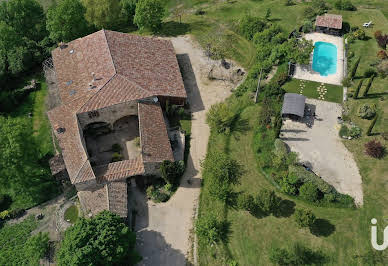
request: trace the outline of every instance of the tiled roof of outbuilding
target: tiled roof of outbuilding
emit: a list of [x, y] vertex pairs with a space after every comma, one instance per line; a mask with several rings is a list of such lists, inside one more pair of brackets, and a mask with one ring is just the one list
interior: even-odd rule
[[342, 16], [340, 15], [329, 14], [325, 14], [322, 16], [317, 16], [315, 25], [320, 27], [324, 27], [336, 29], [342, 29]]

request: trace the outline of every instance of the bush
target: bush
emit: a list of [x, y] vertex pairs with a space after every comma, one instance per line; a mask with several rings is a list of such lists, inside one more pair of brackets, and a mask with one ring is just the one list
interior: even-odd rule
[[361, 136], [361, 128], [360, 128], [356, 126], [352, 126], [349, 132], [350, 137], [353, 138], [357, 138]]
[[377, 70], [381, 77], [382, 75], [383, 79], [385, 77], [388, 75], [388, 60], [386, 59], [384, 60], [382, 60], [377, 66]]
[[349, 130], [347, 126], [343, 124], [342, 124], [340, 129], [339, 132], [339, 136], [343, 138], [347, 138], [349, 135]]
[[0, 212], [0, 220], [5, 220], [9, 218], [10, 216], [10, 214], [8, 210], [3, 210], [5, 211]]
[[272, 248], [269, 252], [269, 257], [271, 262], [275, 264], [282, 265], [320, 265], [325, 263], [326, 257], [321, 252], [317, 252], [305, 247], [299, 243], [295, 243], [294, 245], [287, 249], [277, 248]]
[[237, 207], [242, 210], [245, 210], [251, 213], [255, 211], [255, 201], [253, 196], [245, 193], [243, 193], [239, 195], [237, 199]]
[[302, 183], [310, 182], [316, 185], [319, 190], [323, 193], [331, 193], [335, 192], [335, 191], [334, 187], [329, 184], [323, 180], [323, 179], [316, 175], [312, 172], [305, 169], [304, 167], [300, 166], [290, 165], [289, 168], [289, 174], [297, 176]]
[[217, 220], [217, 218], [212, 214], [208, 214], [201, 216], [196, 220], [195, 225], [195, 231], [199, 238], [199, 240], [211, 245], [221, 241], [225, 239], [227, 231], [226, 228], [225, 223]]
[[375, 76], [376, 75], [372, 75], [369, 79], [366, 87], [363, 94], [363, 97], [366, 97], [370, 89]]
[[342, 86], [346, 87], [350, 87], [352, 85], [351, 81], [349, 77], [345, 77], [345, 79], [344, 77], [341, 83], [342, 83]]
[[301, 185], [302, 184], [300, 180], [296, 175], [288, 174], [287, 176], [283, 177], [284, 178], [280, 181], [281, 191], [287, 194], [292, 195], [297, 195], [299, 191], [299, 188]]
[[354, 38], [360, 40], [364, 40], [366, 39], [366, 35], [364, 30], [362, 29], [358, 29], [357, 31], [353, 32], [353, 34]]
[[140, 0], [136, 5], [135, 15], [133, 20], [136, 25], [141, 29], [147, 28], [152, 30], [153, 32], [157, 32], [161, 27], [162, 23], [162, 19], [165, 13], [164, 6], [163, 2], [159, 0]]
[[358, 116], [363, 119], [372, 119], [376, 114], [376, 109], [375, 105], [364, 104], [360, 106], [358, 112]]
[[114, 152], [112, 156], [112, 162], [115, 162], [122, 161], [123, 157], [120, 153], [116, 152]]
[[121, 146], [117, 143], [116, 143], [112, 145], [112, 151], [118, 153], [120, 153], [122, 150]]
[[356, 10], [355, 6], [352, 4], [350, 0], [338, 0], [334, 3], [334, 7], [338, 10], [356, 11], [354, 10]]
[[285, 6], [290, 6], [294, 5], [294, 4], [293, 0], [285, 0]]
[[373, 68], [369, 68], [364, 71], [364, 76], [365, 78], [369, 78], [377, 74], [377, 73]]
[[369, 136], [371, 135], [373, 128], [377, 120], [377, 116], [378, 118], [377, 113], [374, 117], [374, 118], [371, 122], [370, 126], [368, 127], [367, 134]]
[[179, 183], [179, 178], [183, 175], [185, 168], [184, 162], [182, 161], [177, 161], [173, 162], [166, 160], [162, 162], [160, 169], [162, 178], [163, 178], [166, 183], [172, 184], [174, 185]]
[[362, 86], [364, 80], [362, 78], [359, 82], [354, 95], [354, 99], [357, 99], [359, 95], [360, 90]]
[[377, 56], [378, 58], [384, 60], [382, 59], [387, 59], [387, 57], [388, 57], [386, 52], [384, 50], [380, 50], [377, 54]]
[[281, 139], [277, 138], [274, 143], [275, 148], [274, 151], [275, 155], [280, 156], [284, 156], [288, 154], [288, 150], [287, 146]]
[[11, 210], [9, 214], [10, 218], [14, 219], [17, 218], [21, 217], [26, 211], [27, 210], [19, 208], [17, 209]]
[[258, 207], [263, 213], [268, 214], [272, 213], [278, 209], [280, 205], [281, 201], [281, 198], [277, 196], [273, 190], [263, 189], [256, 195], [255, 202]]
[[241, 32], [244, 37], [249, 40], [252, 40], [255, 33], [260, 32], [263, 30], [266, 25], [266, 22], [262, 20], [262, 18], [250, 15], [245, 14], [239, 21], [238, 23], [240, 32]]
[[365, 145], [365, 150], [366, 154], [374, 158], [382, 158], [384, 155], [385, 151], [385, 147], [379, 142], [375, 140], [374, 140], [367, 142]]
[[304, 199], [311, 202], [316, 202], [318, 201], [319, 193], [318, 187], [314, 184], [310, 182], [307, 182], [302, 185], [299, 190], [299, 196]]
[[136, 137], [134, 140], [134, 143], [136, 147], [140, 147], [140, 137]]
[[236, 116], [236, 114], [230, 107], [227, 103], [221, 102], [223, 103], [219, 103], [212, 105], [208, 113], [207, 114], [207, 118], [206, 120], [210, 127], [210, 128], [215, 130], [219, 133], [226, 133], [230, 132], [230, 128], [232, 125]]
[[312, 31], [313, 29], [313, 25], [311, 21], [310, 20], [306, 20], [306, 22], [305, 20], [302, 27], [302, 31], [305, 33], [308, 33]]
[[307, 227], [309, 227], [313, 225], [316, 219], [316, 217], [312, 212], [311, 210], [303, 209], [297, 209], [295, 210], [294, 219], [300, 228]]
[[357, 69], [361, 59], [361, 57], [358, 57], [358, 58], [352, 67], [349, 73], [349, 79], [352, 80], [353, 80], [354, 77], [357, 71]]
[[381, 48], [385, 50], [386, 48], [386, 46], [388, 42], [388, 36], [387, 34], [383, 34], [380, 30], [374, 33], [375, 38], [378, 44]]

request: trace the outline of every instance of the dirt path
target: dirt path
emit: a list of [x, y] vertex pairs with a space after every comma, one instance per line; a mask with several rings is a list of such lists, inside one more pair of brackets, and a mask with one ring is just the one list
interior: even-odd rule
[[[192, 249], [192, 241], [190, 241], [190, 232], [193, 226], [194, 211], [197, 205], [200, 192], [201, 175], [200, 170], [200, 160], [205, 158], [210, 131], [206, 121], [206, 112], [212, 104], [222, 101], [231, 94], [231, 88], [235, 86], [225, 81], [209, 81], [205, 70], [208, 65], [208, 59], [203, 52], [188, 36], [171, 39], [175, 48], [182, 71], [191, 109], [193, 114], [192, 121], [191, 148], [186, 171], [182, 179], [181, 184], [174, 196], [166, 203], [157, 204], [145, 201], [144, 196], [138, 190], [133, 188], [132, 195], [136, 198], [137, 212], [135, 229], [138, 237], [137, 247], [144, 259], [139, 265], [183, 265], [188, 264], [188, 255]], [[190, 179], [191, 183], [186, 182]]]

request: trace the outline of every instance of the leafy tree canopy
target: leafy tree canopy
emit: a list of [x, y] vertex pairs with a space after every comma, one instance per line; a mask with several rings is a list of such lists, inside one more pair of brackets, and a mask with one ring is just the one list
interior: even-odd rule
[[134, 250], [136, 237], [122, 221], [119, 216], [108, 211], [104, 211], [90, 219], [81, 218], [71, 227], [66, 230], [61, 246], [58, 252], [57, 260], [59, 265], [135, 265], [140, 259], [139, 255]]
[[106, 29], [114, 29], [120, 22], [121, 4], [119, 0], [82, 0], [82, 4], [86, 7], [86, 12], [85, 16], [87, 20], [90, 23], [94, 25], [99, 29], [105, 28]]
[[160, 29], [162, 21], [164, 14], [164, 6], [160, 0], [140, 0], [137, 4], [134, 19], [134, 23], [141, 29], [145, 28], [150, 29], [155, 32]]
[[62, 41], [67, 42], [71, 41], [77, 38], [85, 36], [91, 32], [91, 28], [85, 18], [86, 9], [79, 0], [63, 0], [56, 5], [50, 8], [47, 13], [47, 23], [46, 27], [49, 32], [49, 36], [53, 41], [58, 42]]

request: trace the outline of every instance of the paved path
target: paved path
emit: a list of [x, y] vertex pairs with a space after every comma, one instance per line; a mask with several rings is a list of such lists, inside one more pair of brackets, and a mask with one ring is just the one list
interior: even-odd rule
[[[183, 76], [192, 112], [192, 125], [191, 148], [186, 171], [182, 179], [181, 184], [174, 196], [166, 203], [156, 204], [145, 200], [145, 196], [133, 187], [131, 194], [136, 200], [136, 209], [138, 213], [136, 217], [137, 247], [144, 259], [139, 265], [183, 265], [190, 264], [192, 260], [191, 254], [193, 241], [190, 240], [190, 232], [193, 226], [193, 218], [199, 197], [201, 180], [200, 167], [200, 160], [205, 158], [210, 131], [206, 121], [206, 112], [212, 104], [222, 101], [230, 95], [230, 90], [233, 86], [222, 81], [209, 81], [205, 70], [209, 61], [202, 51], [186, 36], [171, 39], [175, 48], [180, 65], [183, 71]], [[192, 180], [189, 185], [187, 179]]]

